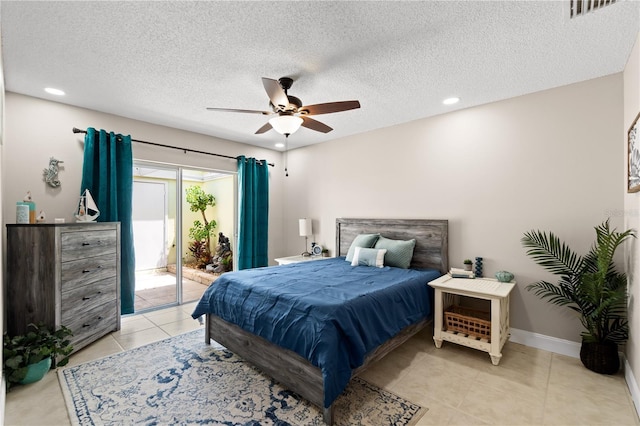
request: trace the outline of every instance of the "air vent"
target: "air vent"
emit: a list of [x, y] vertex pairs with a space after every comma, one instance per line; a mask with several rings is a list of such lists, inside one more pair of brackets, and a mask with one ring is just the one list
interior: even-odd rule
[[569, 0], [570, 6], [570, 18], [578, 17], [597, 10], [609, 5], [614, 4], [617, 0]]

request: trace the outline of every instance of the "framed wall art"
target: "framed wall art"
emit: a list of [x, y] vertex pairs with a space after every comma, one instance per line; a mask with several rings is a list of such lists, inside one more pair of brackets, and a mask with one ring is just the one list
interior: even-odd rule
[[628, 131], [628, 155], [627, 192], [631, 193], [640, 191], [640, 138], [638, 130], [640, 124], [638, 121], [640, 117], [640, 112], [636, 117]]

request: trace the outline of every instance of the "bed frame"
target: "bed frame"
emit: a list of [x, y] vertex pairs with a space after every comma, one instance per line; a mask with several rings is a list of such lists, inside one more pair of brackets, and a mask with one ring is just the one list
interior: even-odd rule
[[[333, 425], [333, 405], [324, 409], [324, 396], [322, 371], [294, 352], [274, 344], [212, 314], [206, 314], [205, 342], [209, 343], [213, 339], [244, 359], [248, 361], [286, 387], [322, 409], [324, 422], [329, 425]], [[407, 219], [348, 219], [338, 218], [336, 222], [336, 244], [337, 256], [344, 256], [356, 235], [363, 233], [378, 233], [387, 238], [404, 240], [415, 238], [416, 243], [411, 268], [432, 268], [440, 270], [444, 274], [448, 272], [448, 220]], [[352, 376], [358, 375], [369, 366], [403, 343], [419, 331], [429, 322], [429, 317], [406, 328], [368, 355], [363, 365], [352, 372]]]

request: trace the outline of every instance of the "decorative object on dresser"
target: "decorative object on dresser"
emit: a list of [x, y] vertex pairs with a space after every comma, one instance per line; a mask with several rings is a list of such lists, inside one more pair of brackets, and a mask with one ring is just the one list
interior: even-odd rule
[[507, 283], [514, 279], [514, 274], [508, 271], [499, 271], [495, 273], [495, 275], [496, 279], [501, 282], [507, 282]]
[[581, 323], [586, 330], [581, 333], [582, 339], [580, 358], [585, 367], [597, 373], [614, 374], [618, 372], [620, 365], [617, 345], [623, 343], [628, 339], [629, 328], [627, 316], [627, 278], [625, 272], [620, 272], [614, 263], [615, 250], [636, 233], [632, 230], [618, 232], [610, 227], [608, 219], [596, 228], [596, 241], [585, 256], [579, 256], [573, 251], [554, 234], [534, 230], [526, 233], [521, 241], [529, 256], [538, 264], [548, 271], [560, 277], [557, 284], [541, 281], [529, 284], [526, 288], [555, 305], [567, 307], [579, 314]]
[[85, 189], [83, 193], [79, 198], [79, 203], [75, 214], [76, 222], [95, 222], [100, 214], [100, 212], [89, 190]]
[[20, 335], [25, 333], [29, 323], [43, 324], [50, 328], [57, 328], [64, 325], [72, 331], [71, 343], [76, 351], [112, 331], [120, 330], [120, 222], [104, 222], [103, 223], [63, 224], [7, 225], [7, 252], [6, 299], [5, 303], [7, 331], [9, 335]]
[[476, 257], [475, 260], [475, 276], [478, 278], [482, 278], [483, 276], [483, 258], [481, 257]]
[[469, 259], [465, 259], [463, 262], [465, 272], [466, 271], [471, 271], [472, 269], [472, 261]]

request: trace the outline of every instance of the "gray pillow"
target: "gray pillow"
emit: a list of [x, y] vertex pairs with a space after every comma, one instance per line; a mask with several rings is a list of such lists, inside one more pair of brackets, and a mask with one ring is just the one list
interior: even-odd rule
[[352, 262], [354, 253], [356, 247], [372, 248], [380, 236], [379, 232], [375, 234], [360, 234], [355, 237], [351, 244], [346, 257], [346, 261]]
[[407, 240], [393, 240], [380, 236], [376, 242], [374, 248], [379, 249], [388, 249], [384, 259], [385, 266], [392, 266], [407, 269], [410, 267], [411, 262], [416, 241], [415, 239]]

